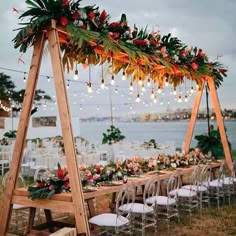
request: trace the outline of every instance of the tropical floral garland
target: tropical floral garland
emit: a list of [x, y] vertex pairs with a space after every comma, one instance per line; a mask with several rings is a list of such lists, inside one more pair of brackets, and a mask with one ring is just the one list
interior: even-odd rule
[[[144, 80], [148, 76], [162, 87], [167, 79], [174, 87], [183, 82], [184, 77], [196, 81], [200, 86], [207, 76], [214, 76], [216, 87], [220, 85], [226, 75], [227, 70], [217, 61], [210, 62], [203, 50], [196, 47], [189, 47], [181, 42], [177, 37], [171, 37], [171, 34], [161, 36], [159, 31], [148, 32], [147, 28], [139, 30], [136, 26], [132, 29], [128, 26], [128, 22], [125, 14], [122, 14], [121, 19], [116, 22], [110, 22], [110, 17], [105, 10], [100, 12], [98, 7], [94, 6], [90, 6], [80, 7], [81, 0], [25, 0], [30, 9], [23, 13], [19, 18], [22, 19], [27, 17], [28, 22], [22, 23], [23, 27], [19, 28], [19, 31], [13, 40], [16, 49], [19, 47], [21, 52], [25, 52], [29, 47], [33, 45], [38, 35], [47, 32], [52, 19], [56, 20], [58, 28], [62, 28], [65, 33], [59, 33], [61, 48], [63, 55], [63, 62], [67, 69], [73, 68], [74, 63], [98, 64], [106, 61], [111, 62], [112, 57], [112, 73], [117, 74], [120, 70], [124, 70], [127, 76], [131, 76], [134, 81], [141, 79]], [[116, 60], [117, 53], [123, 53], [123, 59]], [[100, 45], [103, 47], [103, 54], [96, 52]], [[159, 70], [153, 69], [156, 66], [164, 69]]]
[[[152, 157], [148, 159], [144, 159], [137, 156], [132, 157], [124, 161], [111, 162], [105, 166], [94, 164], [96, 165], [85, 166], [87, 165], [79, 165], [79, 170], [81, 182], [85, 192], [87, 190], [86, 186], [96, 186], [103, 183], [107, 182], [112, 183], [113, 180], [121, 180], [128, 176], [139, 176], [145, 173], [153, 171], [159, 171], [165, 169], [174, 169], [180, 167], [188, 167], [191, 165], [202, 164], [212, 160], [213, 156], [204, 155], [199, 149], [195, 149], [197, 150], [192, 151], [185, 155], [183, 154], [176, 154], [172, 156], [168, 155], [160, 154], [156, 157]], [[70, 186], [68, 173], [66, 168], [61, 168], [58, 163], [58, 169], [56, 174], [51, 173], [42, 179], [37, 181], [34, 186], [29, 186], [28, 189], [29, 193], [28, 197], [33, 200], [40, 198], [50, 198], [54, 194], [70, 191]]]

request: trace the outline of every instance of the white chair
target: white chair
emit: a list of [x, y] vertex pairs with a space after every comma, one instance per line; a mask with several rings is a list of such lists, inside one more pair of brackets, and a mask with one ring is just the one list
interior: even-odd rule
[[188, 212], [190, 216], [189, 218], [191, 221], [191, 217], [193, 210], [198, 209], [199, 204], [199, 200], [197, 192], [192, 187], [192, 181], [194, 186], [196, 183], [194, 179], [195, 179], [198, 171], [197, 167], [196, 167], [193, 172], [191, 178], [192, 179], [190, 182], [190, 187], [191, 188], [187, 189], [182, 188], [182, 185], [179, 171], [176, 172], [177, 177], [176, 177], [179, 181], [179, 188], [177, 189], [172, 190], [168, 193], [171, 195], [176, 195], [177, 193], [178, 199], [178, 203], [179, 211], [183, 213]]
[[[179, 218], [178, 199], [177, 190], [179, 189], [180, 181], [180, 177], [178, 171], [175, 171], [169, 178], [167, 182], [167, 195], [157, 195], [156, 199], [155, 199], [157, 215], [157, 219], [158, 221], [165, 220], [167, 223], [168, 230], [169, 230], [170, 224], [170, 220], [173, 218], [177, 218], [179, 222]], [[172, 194], [170, 193], [174, 190], [176, 191], [172, 193]]]
[[[153, 177], [146, 183], [144, 188], [143, 195], [143, 203], [134, 203], [131, 210], [131, 216], [134, 232], [138, 232], [137, 231], [141, 232], [141, 235], [144, 236], [146, 228], [152, 227], [156, 230], [154, 231], [157, 232], [156, 213], [155, 206], [155, 202], [148, 201], [148, 199], [151, 199], [155, 197], [159, 188], [159, 181], [160, 180], [155, 177]], [[130, 207], [126, 204], [120, 207], [121, 211], [125, 208]]]
[[[128, 233], [132, 236], [132, 225], [130, 219], [130, 215], [135, 199], [135, 189], [132, 183], [130, 182], [123, 186], [117, 196], [116, 201], [116, 208], [115, 213], [106, 213], [100, 214], [89, 219], [90, 224], [98, 226], [102, 232], [107, 232], [111, 233], [115, 235], [119, 235], [120, 232], [124, 232]], [[122, 205], [122, 209], [120, 208]]]
[[[12, 208], [12, 212], [10, 224], [11, 225], [13, 230], [17, 230], [18, 232], [24, 228], [27, 224], [28, 220], [29, 208], [30, 207], [18, 204], [13, 204]], [[16, 187], [25, 187], [25, 183], [23, 178], [20, 174], [17, 179]], [[9, 175], [9, 171], [5, 173], [3, 177], [2, 182], [3, 191], [5, 191], [7, 182], [7, 179]]]
[[0, 151], [0, 175], [2, 175], [3, 176], [9, 169], [10, 164], [11, 160], [12, 153], [10, 149], [10, 146], [1, 146]]

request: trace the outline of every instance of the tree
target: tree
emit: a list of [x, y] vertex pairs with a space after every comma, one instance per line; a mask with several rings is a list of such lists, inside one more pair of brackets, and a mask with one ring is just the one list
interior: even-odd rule
[[[16, 87], [14, 83], [9, 76], [3, 73], [0, 73], [0, 100], [5, 100], [3, 101], [10, 102], [10, 100], [12, 104], [17, 104], [15, 105], [21, 106], [23, 102], [25, 91], [25, 89], [17, 90], [16, 91]], [[52, 101], [50, 100], [52, 100], [50, 96], [45, 93], [45, 91], [39, 89], [35, 91], [34, 101], [34, 105], [36, 106], [40, 105], [42, 100]], [[13, 110], [18, 112], [20, 109], [18, 108], [14, 108], [13, 106]], [[38, 110], [36, 109], [35, 111], [35, 109], [30, 113], [32, 114]]]

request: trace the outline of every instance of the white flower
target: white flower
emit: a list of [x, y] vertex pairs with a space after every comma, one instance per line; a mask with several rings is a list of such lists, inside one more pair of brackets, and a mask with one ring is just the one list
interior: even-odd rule
[[171, 167], [176, 168], [177, 167], [176, 163], [171, 163]]

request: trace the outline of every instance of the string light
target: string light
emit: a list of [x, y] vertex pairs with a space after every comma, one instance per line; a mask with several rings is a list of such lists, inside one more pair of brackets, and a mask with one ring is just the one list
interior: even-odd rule
[[186, 94], [185, 97], [184, 101], [187, 102], [188, 102], [188, 96]]
[[105, 82], [103, 78], [101, 80], [101, 85], [100, 86], [102, 90], [105, 88]]
[[67, 83], [67, 89], [69, 89], [69, 80]]
[[143, 83], [141, 90], [143, 92], [145, 92], [146, 88], [145, 90], [145, 87]]
[[25, 84], [26, 81], [26, 72], [24, 72], [24, 77], [23, 80]]
[[147, 83], [147, 87], [150, 87], [151, 85], [150, 78], [148, 78]]
[[89, 93], [93, 93], [91, 79], [91, 67], [89, 64], [89, 82], [87, 84], [87, 92]]
[[51, 77], [47, 76], [47, 81], [50, 82], [50, 78]]
[[74, 80], [77, 80], [75, 81], [79, 80], [78, 71], [77, 67], [77, 63], [76, 62], [76, 67], [74, 75]]
[[125, 70], [123, 70], [122, 75], [122, 80], [126, 80], [126, 77]]
[[156, 91], [160, 94], [162, 91], [160, 86], [158, 86], [158, 91]]
[[136, 98], [135, 102], [139, 103], [141, 101], [139, 93], [138, 93], [136, 97]]
[[154, 90], [152, 88], [151, 94], [150, 98], [151, 96], [151, 99], [153, 99], [155, 98]]
[[157, 97], [155, 96], [153, 100], [153, 104], [154, 102], [156, 105], [157, 101]]
[[167, 77], [165, 80], [165, 85], [166, 87], [170, 85], [169, 84]]
[[117, 95], [118, 93], [118, 89], [116, 87], [115, 92]]
[[177, 88], [174, 88], [173, 95], [176, 95], [177, 94], [176, 89]]
[[138, 84], [141, 86], [143, 83], [141, 76], [139, 78]]
[[134, 87], [133, 89], [133, 83], [131, 81], [130, 84], [129, 90], [132, 91], [133, 91]]
[[113, 76], [112, 74], [110, 84], [113, 85], [115, 84], [114, 74]]
[[178, 100], [179, 104], [180, 103], [182, 102], [182, 98], [181, 95], [179, 95]]

